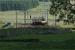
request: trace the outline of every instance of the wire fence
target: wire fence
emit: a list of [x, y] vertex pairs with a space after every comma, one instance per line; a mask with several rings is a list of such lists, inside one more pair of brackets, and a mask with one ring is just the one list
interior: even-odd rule
[[[34, 10], [20, 11], [16, 10], [18, 11], [12, 11], [0, 12], [0, 20], [1, 18], [0, 22], [1, 28], [4, 27], [4, 26], [9, 28], [9, 26], [13, 26], [13, 28], [16, 28], [20, 26], [20, 27], [30, 25], [35, 21], [39, 21], [40, 19], [44, 18], [47, 23], [48, 21], [48, 11], [46, 10], [35, 10], [34, 12]], [[10, 23], [10, 24], [9, 25], [9, 23]]]

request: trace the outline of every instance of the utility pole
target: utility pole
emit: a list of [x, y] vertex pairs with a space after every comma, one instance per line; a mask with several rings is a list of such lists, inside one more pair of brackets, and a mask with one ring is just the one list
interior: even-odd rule
[[47, 11], [47, 26], [48, 24], [48, 9]]
[[26, 8], [24, 8], [24, 24], [26, 24]]
[[16, 15], [16, 29], [17, 27], [17, 16], [18, 18], [17, 14], [18, 16], [17, 11], [17, 5], [15, 3]]

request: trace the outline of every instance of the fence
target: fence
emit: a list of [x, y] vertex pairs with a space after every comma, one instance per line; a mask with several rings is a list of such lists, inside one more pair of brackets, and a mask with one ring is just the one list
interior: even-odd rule
[[[48, 22], [48, 10], [35, 10], [35, 11], [34, 10], [20, 11], [17, 10], [17, 11], [5, 11], [5, 12], [0, 12], [0, 18], [1, 20], [0, 20], [0, 24], [2, 27], [6, 25], [7, 28], [8, 26], [12, 25], [15, 28], [15, 27], [22, 27], [22, 26], [27, 26], [27, 25], [30, 25], [33, 22], [34, 19], [36, 19], [38, 20], [43, 17], [47, 23]], [[8, 24], [8, 23], [11, 23], [11, 24]], [[23, 25], [21, 26], [21, 25]], [[20, 26], [19, 26], [20, 25]]]

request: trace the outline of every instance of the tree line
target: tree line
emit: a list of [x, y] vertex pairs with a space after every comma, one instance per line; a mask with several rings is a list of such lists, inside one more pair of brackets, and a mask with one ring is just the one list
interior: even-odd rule
[[38, 0], [0, 0], [0, 11], [4, 11], [13, 10], [25, 10], [36, 7], [38, 4], [39, 6]]

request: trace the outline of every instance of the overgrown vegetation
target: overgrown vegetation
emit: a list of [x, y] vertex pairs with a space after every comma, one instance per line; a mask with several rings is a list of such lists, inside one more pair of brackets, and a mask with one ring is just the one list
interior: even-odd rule
[[[64, 30], [64, 29], [56, 29], [56, 28], [18, 28], [18, 29], [15, 29], [13, 28], [13, 29], [2, 29], [2, 30], [0, 30], [0, 32], [1, 34], [0, 34], [0, 39], [13, 39], [13, 38], [16, 38], [16, 39], [26, 39], [26, 38], [40, 38], [40, 39], [44, 39], [45, 36], [46, 38], [50, 39], [50, 38], [53, 39], [51, 38], [53, 36], [53, 37], [56, 37], [58, 39], [58, 36], [60, 40], [63, 38], [64, 39], [67, 39], [63, 37], [70, 37], [71, 34], [70, 33], [72, 33], [71, 30], [68, 29], [66, 30], [66, 29]], [[68, 34], [70, 34], [69, 36]], [[61, 38], [60, 38], [61, 35]], [[64, 34], [62, 35], [62, 34]], [[48, 36], [48, 35], [50, 35]], [[38, 37], [38, 36], [40, 36]], [[14, 32], [14, 33], [13, 32]], [[46, 40], [46, 39], [45, 40]]]
[[1, 11], [14, 10], [25, 10], [36, 7], [38, 4], [39, 6], [38, 0], [0, 0], [0, 9]]
[[[0, 32], [1, 33], [0, 36], [0, 47], [1, 45], [0, 49], [3, 50], [1, 49], [6, 50], [4, 49], [13, 50], [19, 49], [22, 50], [26, 50], [24, 49], [29, 50], [37, 49], [44, 50], [42, 49], [49, 50], [54, 49], [54, 50], [58, 49], [62, 50], [61, 49], [65, 50], [63, 49], [75, 49], [74, 46], [75, 48], [75, 33], [73, 32], [67, 32], [71, 30], [65, 30], [53, 28], [54, 29], [50, 28], [52, 29], [48, 28], [17, 28], [19, 29], [15, 28], [17, 29], [1, 29]], [[37, 40], [34, 40], [35, 39]]]

